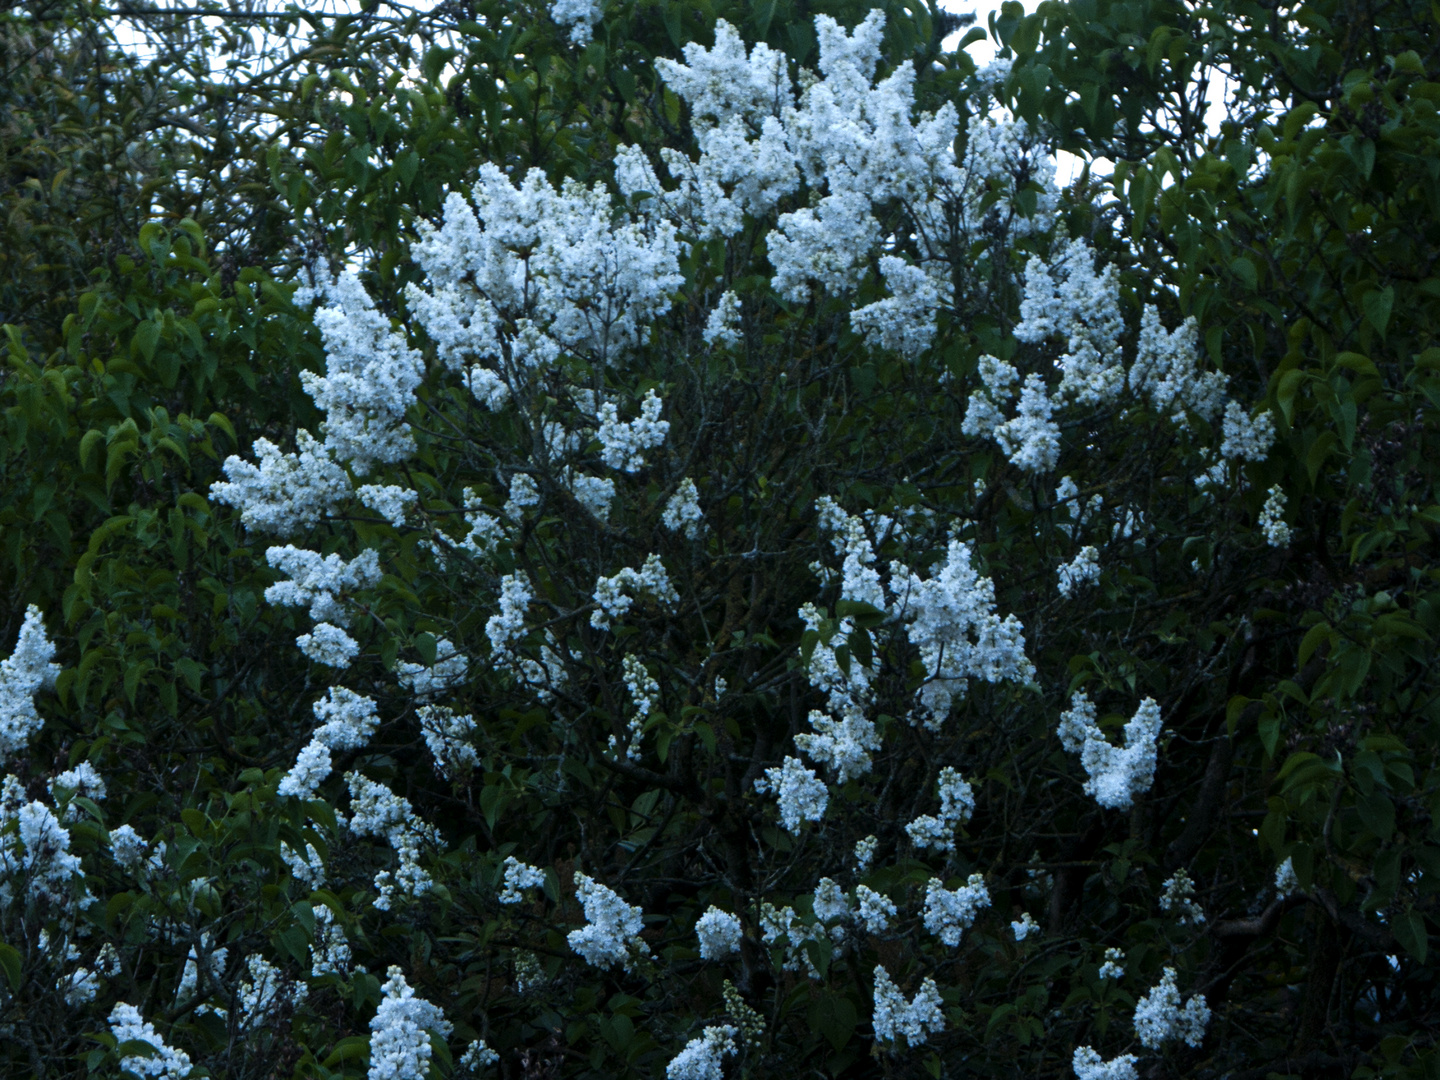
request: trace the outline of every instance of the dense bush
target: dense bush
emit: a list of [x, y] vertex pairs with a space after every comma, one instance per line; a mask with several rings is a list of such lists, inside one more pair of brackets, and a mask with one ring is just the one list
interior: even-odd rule
[[[210, 37], [149, 15], [156, 60], [125, 59], [96, 11], [35, 9], [4, 22], [6, 252], [5, 273], [0, 603], [0, 1054], [14, 1075], [418, 1076], [724, 1075], [1432, 1076], [1439, 1002], [1427, 946], [1440, 866], [1433, 433], [1440, 394], [1439, 36], [1428, 4], [1357, 5], [1007, 4], [989, 26], [1002, 60], [983, 69], [942, 45], [959, 21], [920, 6], [559, 3], [545, 9], [489, 4], [323, 19], [230, 10]], [[1057, 148], [1087, 163], [1063, 190], [1054, 181]], [[1224, 88], [1223, 122], [1206, 127], [1206, 88]]]

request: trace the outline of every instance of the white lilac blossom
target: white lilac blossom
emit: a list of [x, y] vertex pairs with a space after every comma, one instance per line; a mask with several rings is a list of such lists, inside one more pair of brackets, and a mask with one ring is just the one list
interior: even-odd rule
[[490, 641], [493, 656], [502, 661], [510, 659], [514, 645], [525, 633], [525, 614], [533, 598], [533, 587], [524, 572], [504, 575], [501, 580], [498, 612], [486, 621], [486, 634]]
[[1065, 751], [1080, 754], [1082, 764], [1089, 778], [1084, 785], [1084, 791], [1096, 799], [1098, 804], [1109, 809], [1129, 809], [1137, 795], [1149, 790], [1153, 782], [1162, 720], [1158, 704], [1147, 697], [1124, 727], [1125, 747], [1121, 749], [1110, 744], [1096, 722], [1096, 709], [1081, 689], [1072, 695], [1071, 708], [1062, 714], [1057, 731]]
[[535, 380], [554, 366], [564, 351], [580, 355], [602, 366], [643, 342], [654, 319], [669, 309], [673, 292], [684, 281], [678, 266], [679, 245], [674, 225], [644, 213], [638, 221], [616, 213], [611, 194], [602, 182], [587, 188], [571, 179], [556, 191], [540, 169], [530, 170], [517, 187], [496, 164], [483, 164], [469, 202], [457, 192], [446, 198], [441, 226], [421, 223], [414, 253], [427, 279], [427, 288], [412, 285], [406, 292], [410, 312], [435, 344], [441, 364], [462, 377], [480, 403], [496, 410], [517, 394], [528, 395]]
[[959, 944], [964, 931], [972, 925], [980, 910], [990, 907], [991, 898], [985, 885], [983, 875], [976, 873], [969, 876], [965, 885], [956, 890], [946, 890], [940, 878], [930, 878], [927, 886], [924, 925], [930, 933], [940, 938], [942, 943], [953, 947]]
[[1194, 883], [1185, 870], [1180, 867], [1163, 885], [1163, 891], [1159, 901], [1160, 908], [1163, 912], [1175, 915], [1179, 924], [1199, 926], [1205, 922], [1205, 915], [1202, 908], [1194, 899]]
[[908, 1002], [893, 982], [885, 968], [877, 965], [874, 971], [874, 1008], [872, 1022], [876, 1041], [890, 1043], [903, 1036], [910, 1048], [925, 1043], [931, 1034], [936, 1034], [945, 1030], [945, 1020], [941, 1008], [942, 1002], [937, 986], [932, 978], [926, 977], [912, 1000]]
[[108, 978], [113, 978], [121, 973], [121, 964], [119, 954], [113, 943], [107, 942], [102, 945], [96, 957], [95, 964], [96, 970], [102, 975]]
[[401, 686], [411, 691], [418, 702], [425, 703], [442, 693], [455, 690], [463, 683], [468, 673], [469, 661], [448, 639], [441, 638], [436, 641], [435, 663], [429, 666], [402, 661], [397, 667], [398, 679]]
[[516, 950], [513, 960], [513, 969], [516, 992], [522, 995], [528, 994], [544, 986], [548, 981], [545, 971], [538, 958], [533, 952]]
[[927, 678], [917, 692], [921, 723], [934, 730], [949, 716], [954, 699], [963, 698], [971, 678], [994, 684], [1004, 681], [1025, 682], [1033, 678], [1034, 666], [1026, 656], [1023, 624], [1012, 614], [1002, 620], [995, 610], [994, 581], [975, 572], [971, 545], [952, 539], [945, 559], [925, 581], [898, 563], [892, 563], [892, 587], [898, 596], [894, 614], [906, 623], [909, 641], [918, 648]]
[[318, 978], [328, 975], [347, 976], [351, 965], [351, 952], [344, 928], [329, 907], [318, 903], [314, 908], [316, 929], [310, 949], [311, 957], [311, 977]]
[[699, 495], [697, 487], [692, 479], [685, 477], [680, 482], [674, 494], [667, 500], [662, 517], [662, 524], [669, 530], [682, 532], [688, 540], [693, 540], [700, 536], [704, 528], [703, 514], [698, 501]]
[[615, 481], [610, 478], [603, 478], [580, 474], [570, 474], [568, 478], [570, 487], [578, 502], [601, 523], [607, 523], [616, 491]]
[[628, 422], [619, 421], [616, 406], [612, 403], [601, 404], [598, 414], [599, 424], [597, 435], [602, 445], [601, 459], [608, 467], [634, 473], [645, 466], [645, 451], [662, 446], [670, 428], [669, 421], [659, 419], [663, 402], [652, 389], [648, 390], [640, 405], [640, 415]]
[[478, 1072], [481, 1068], [495, 1064], [499, 1061], [499, 1054], [487, 1045], [485, 1039], [475, 1039], [467, 1048], [457, 1061], [457, 1069], [473, 1072]]
[[567, 940], [571, 948], [590, 964], [604, 970], [619, 964], [630, 970], [637, 956], [649, 956], [650, 946], [639, 937], [643, 928], [643, 915], [640, 908], [625, 903], [613, 890], [582, 873], [575, 873], [576, 894], [584, 909], [587, 925], [568, 934]]
[[1098, 969], [1097, 974], [1099, 979], [1120, 979], [1124, 977], [1125, 973], [1123, 962], [1125, 958], [1123, 950], [1116, 947], [1106, 948], [1104, 955], [1104, 961]]
[[[1019, 373], [1014, 366], [990, 354], [983, 354], [977, 364], [982, 387], [972, 394], [968, 401], [966, 414], [962, 422], [962, 433], [968, 436], [991, 436], [1006, 419], [1001, 407], [1015, 397], [1015, 385], [1019, 382]], [[983, 481], [976, 479], [976, 498], [980, 497], [984, 489]]]
[[857, 873], [864, 874], [868, 872], [873, 861], [879, 841], [876, 836], [870, 835], [855, 843], [854, 852], [857, 865]]
[[112, 1009], [108, 1018], [111, 1033], [120, 1045], [133, 1042], [147, 1043], [154, 1050], [153, 1054], [145, 1056], [132, 1054], [121, 1057], [120, 1068], [141, 1077], [152, 1077], [158, 1080], [182, 1080], [190, 1074], [192, 1067], [191, 1059], [184, 1051], [170, 1047], [156, 1031], [152, 1024], [146, 1021], [135, 1007], [120, 1001]]
[[632, 654], [627, 654], [622, 661], [623, 679], [628, 693], [641, 721], [647, 718], [659, 703], [660, 697], [660, 685], [649, 673], [643, 662]]
[[739, 951], [742, 934], [742, 928], [739, 918], [712, 905], [696, 922], [696, 931], [701, 959], [718, 960]]
[[61, 962], [73, 961], [79, 958], [80, 954], [79, 948], [66, 934], [62, 933], [52, 937], [48, 929], [42, 928], [39, 933], [37, 945], [39, 953], [47, 958]]
[[1276, 484], [1269, 489], [1259, 517], [1259, 526], [1269, 546], [1275, 548], [1284, 548], [1289, 546], [1292, 538], [1292, 528], [1283, 520], [1286, 498], [1282, 485]]
[[713, 128], [735, 117], [754, 122], [765, 115], [779, 116], [786, 107], [793, 106], [793, 94], [784, 53], [774, 50], [762, 42], [753, 46], [747, 59], [743, 40], [732, 25], [722, 19], [716, 22], [714, 47], [708, 50], [694, 41], [683, 48], [686, 64], [659, 57], [654, 64], [667, 85], [690, 105], [693, 123], [698, 128]]
[[[624, 751], [627, 758], [637, 761], [640, 755], [640, 742], [646, 721], [660, 702], [660, 685], [649, 673], [643, 662], [632, 654], [628, 654], [622, 659], [623, 681], [636, 711], [627, 723], [627, 739]], [[619, 751], [619, 739], [612, 735], [609, 741], [609, 749], [613, 752]]]
[[[1060, 195], [1055, 183], [1055, 161], [1044, 142], [1021, 117], [1013, 120], [998, 118], [982, 109], [970, 118], [966, 135], [966, 146], [961, 166], [967, 181], [962, 195], [964, 220], [972, 227], [991, 221], [1018, 237], [1049, 231], [1052, 226]], [[1016, 213], [1015, 197], [1025, 188], [1034, 193], [1035, 207], [1032, 214]], [[984, 70], [997, 73], [1000, 83], [1008, 76], [1010, 61], [997, 61]], [[987, 195], [998, 185], [1006, 198], [987, 208]], [[989, 81], [983, 70], [978, 77], [985, 86]]]
[[124, 824], [110, 830], [109, 836], [112, 856], [117, 864], [127, 871], [133, 872], [140, 867], [149, 851], [149, 845], [130, 824]]
[[1010, 924], [1015, 941], [1020, 942], [1028, 938], [1031, 934], [1040, 932], [1040, 928], [1029, 912], [1024, 912], [1019, 920], [1013, 920]]
[[467, 777], [479, 762], [479, 754], [469, 741], [476, 728], [476, 723], [470, 714], [459, 714], [447, 706], [423, 705], [416, 710], [423, 737], [435, 763], [436, 770], [443, 779], [454, 780]]
[[782, 766], [767, 769], [764, 776], [755, 781], [755, 789], [762, 794], [773, 793], [777, 796], [782, 826], [790, 833], [797, 835], [804, 821], [820, 821], [824, 816], [828, 803], [828, 789], [813, 770], [806, 768], [798, 757], [787, 756]]
[[805, 970], [810, 978], [819, 980], [820, 976], [805, 946], [809, 942], [818, 940], [821, 932], [820, 928], [808, 926], [799, 920], [793, 908], [788, 906], [779, 909], [767, 901], [762, 903], [760, 924], [761, 940], [768, 947], [784, 941], [786, 950], [783, 966], [786, 971]]
[[286, 454], [265, 438], [255, 440], [252, 448], [259, 462], [258, 467], [237, 456], [228, 457], [222, 468], [229, 481], [216, 481], [210, 488], [210, 496], [241, 510], [241, 523], [248, 529], [282, 535], [292, 535], [308, 529], [350, 497], [351, 483], [345, 471], [332, 460], [326, 448], [309, 432], [302, 429], [296, 432], [296, 453]]
[[80, 857], [70, 851], [71, 836], [48, 806], [38, 801], [24, 802], [24, 786], [11, 774], [5, 778], [3, 795], [0, 799], [0, 907], [7, 907], [15, 898], [13, 879], [20, 873], [25, 873], [22, 900], [41, 900], [61, 904], [71, 898], [72, 883], [84, 879]]
[[1077, 588], [1083, 585], [1095, 583], [1099, 581], [1101, 571], [1097, 548], [1093, 546], [1084, 546], [1070, 563], [1061, 565], [1058, 572], [1058, 590], [1061, 596], [1067, 598], [1071, 597]]
[[242, 1024], [254, 1030], [267, 1021], [273, 1012], [282, 1007], [293, 1008], [308, 996], [308, 986], [285, 977], [281, 970], [259, 954], [249, 954], [245, 960], [246, 977], [240, 982], [238, 993], [239, 1016]]
[[733, 291], [726, 291], [721, 296], [707, 320], [707, 325], [701, 336], [707, 345], [722, 347], [733, 347], [739, 344], [741, 340], [739, 321], [741, 310], [741, 302]]
[[593, 599], [597, 606], [591, 617], [591, 625], [599, 629], [609, 629], [612, 620], [627, 613], [635, 601], [631, 594], [638, 592], [646, 593], [662, 604], [678, 604], [679, 598], [658, 555], [650, 554], [639, 570], [627, 567], [610, 577], [597, 577]]
[[1275, 874], [1274, 881], [1277, 894], [1281, 897], [1287, 897], [1296, 892], [1300, 891], [1301, 885], [1293, 864], [1292, 857], [1287, 856], [1285, 860], [1277, 867]]
[[413, 897], [429, 891], [433, 883], [429, 874], [418, 865], [422, 844], [438, 844], [438, 834], [434, 828], [418, 818], [408, 800], [357, 772], [349, 772], [345, 777], [351, 796], [352, 815], [348, 828], [357, 838], [371, 835], [384, 838], [396, 853], [398, 862], [395, 872], [381, 871], [375, 879], [378, 896], [374, 903], [380, 910], [389, 910], [393, 905], [397, 890], [402, 896]]
[[528, 473], [517, 472], [510, 476], [507, 501], [502, 508], [505, 515], [513, 520], [518, 521], [524, 516], [524, 511], [541, 503], [542, 497], [535, 480]]
[[198, 940], [190, 946], [177, 990], [177, 1001], [182, 1003], [194, 997], [201, 989], [202, 967], [207, 990], [217, 988], [223, 978], [228, 952], [227, 946], [212, 947], [210, 931], [201, 932]]
[[1004, 85], [1010, 75], [1013, 68], [1013, 60], [1001, 58], [993, 61], [977, 71], [974, 76], [975, 81], [982, 89], [987, 94]]
[[[873, 656], [868, 665], [852, 654], [848, 667], [841, 664], [836, 649], [845, 643], [856, 628], [853, 617], [847, 616], [841, 619], [828, 639], [823, 638], [815, 643], [805, 672], [811, 686], [827, 694], [831, 710], [842, 715], [841, 723], [850, 727], [847, 733], [816, 731], [823, 741], [827, 734], [869, 741], [855, 725], [869, 722], [863, 715], [863, 710], [869, 702], [871, 682], [879, 675], [879, 659]], [[819, 634], [826, 620], [822, 612], [812, 603], [807, 602], [798, 611], [807, 631]], [[847, 760], [858, 763], [861, 759], [855, 753], [841, 752], [837, 749], [837, 760]], [[825, 743], [816, 743], [817, 749], [821, 749]]]
[[679, 187], [662, 195], [662, 206], [678, 221], [686, 223], [700, 240], [734, 236], [743, 229], [746, 215], [762, 217], [800, 186], [795, 159], [788, 146], [783, 124], [772, 116], [760, 120], [758, 138], [752, 138], [754, 127], [737, 117], [716, 126], [695, 129], [700, 156], [696, 161], [669, 147], [659, 153]]
[[871, 212], [869, 200], [860, 193], [843, 192], [825, 196], [815, 209], [805, 208], [780, 215], [776, 228], [766, 238], [769, 259], [775, 270], [772, 285], [783, 298], [796, 303], [805, 299], [813, 282], [823, 286], [833, 294], [843, 294], [855, 284], [865, 265], [863, 257], [873, 246], [879, 232], [878, 223]]
[[814, 760], [835, 770], [837, 783], [843, 784], [852, 778], [867, 774], [872, 768], [871, 752], [879, 749], [880, 741], [874, 723], [853, 707], [846, 707], [839, 720], [820, 710], [810, 710], [809, 719], [813, 732], [795, 735], [796, 747]]
[[[1027, 883], [1024, 887], [1024, 891], [1027, 896], [1036, 897], [1048, 894], [1053, 887], [1053, 877], [1048, 870], [1032, 866], [1025, 869]], [[1030, 863], [1041, 863], [1041, 857], [1038, 850], [1031, 853]]]
[[689, 1041], [680, 1053], [667, 1064], [666, 1071], [667, 1080], [723, 1080], [722, 1057], [737, 1053], [735, 1038], [738, 1030], [732, 1025], [706, 1026], [701, 1036]]
[[345, 751], [359, 749], [367, 745], [379, 723], [377, 708], [374, 700], [342, 686], [330, 686], [325, 699], [317, 700], [312, 707], [313, 715], [322, 723], [313, 733], [313, 738], [335, 751]]
[[425, 1080], [432, 1055], [431, 1033], [447, 1038], [453, 1028], [438, 1007], [415, 995], [398, 966], [390, 966], [382, 991], [384, 995], [370, 1024], [370, 1063], [366, 1080]]
[[57, 987], [62, 993], [67, 1004], [73, 1007], [78, 1007], [93, 1002], [98, 993], [100, 984], [99, 977], [95, 972], [84, 966], [78, 966], [75, 970], [64, 976], [58, 982]]
[[935, 313], [940, 305], [940, 290], [925, 271], [896, 257], [887, 255], [880, 259], [880, 271], [892, 296], [854, 310], [851, 314], [851, 324], [872, 348], [892, 351], [908, 359], [915, 359], [929, 347], [936, 331]]
[[526, 863], [512, 855], [507, 857], [504, 863], [503, 888], [498, 897], [500, 904], [515, 904], [524, 901], [523, 890], [543, 887], [545, 880], [544, 872], [540, 868]]
[[1061, 478], [1055, 492], [1056, 507], [1072, 520], [1067, 523], [1057, 523], [1057, 528], [1067, 536], [1075, 537], [1081, 527], [1088, 522], [1103, 509], [1104, 499], [1100, 494], [1093, 494], [1087, 503], [1080, 500], [1080, 490], [1073, 478], [1067, 475]]
[[551, 0], [550, 13], [555, 22], [562, 27], [569, 27], [569, 37], [572, 44], [582, 47], [590, 42], [595, 24], [599, 22], [603, 13], [603, 3], [598, 0]]
[[[795, 188], [800, 172], [817, 192], [828, 188], [815, 205], [781, 215], [767, 242], [776, 290], [797, 300], [815, 283], [837, 293], [849, 287], [864, 269], [871, 251], [882, 237], [871, 204], [905, 198], [925, 221], [926, 243], [947, 240], [941, 192], [955, 185], [959, 175], [951, 150], [959, 120], [953, 105], [913, 119], [915, 73], [911, 63], [902, 64], [877, 86], [874, 82], [884, 24], [882, 13], [874, 12], [850, 34], [825, 15], [816, 18], [820, 77], [810, 81], [797, 107], [784, 56], [758, 44], [747, 58], [737, 34], [725, 23], [718, 24], [714, 50], [686, 46], [688, 66], [665, 61], [656, 62], [667, 83], [690, 104], [702, 154], [695, 163], [673, 152], [662, 156], [681, 186], [664, 201], [701, 239], [737, 232], [745, 214], [762, 215]], [[891, 289], [913, 305], [912, 288]]]
[[812, 910], [817, 920], [824, 924], [833, 924], [831, 935], [836, 941], [843, 940], [844, 928], [838, 924], [849, 919], [852, 914], [850, 900], [838, 884], [832, 878], [822, 877], [812, 895]]
[[1120, 1055], [1106, 1063], [1092, 1047], [1077, 1047], [1072, 1058], [1072, 1066], [1077, 1080], [1137, 1080], [1135, 1065], [1137, 1058], [1130, 1054]]
[[378, 725], [379, 719], [374, 700], [341, 686], [330, 686], [325, 699], [317, 700], [312, 707], [313, 715], [321, 722], [312, 735], [312, 740], [298, 755], [296, 763], [283, 779], [278, 789], [279, 794], [310, 798], [332, 770], [331, 752], [342, 752], [360, 749], [368, 743]]
[[[821, 496], [816, 502], [818, 522], [821, 528], [831, 533], [831, 545], [837, 556], [843, 557], [841, 599], [868, 604], [878, 610], [886, 610], [888, 604], [878, 571], [874, 567], [876, 555], [862, 518], [848, 514], [829, 496]], [[877, 534], [882, 541], [891, 522], [888, 517], [877, 520]]]
[[[490, 507], [473, 488], [467, 487], [462, 490], [462, 501], [465, 509], [464, 520], [470, 531], [456, 546], [479, 559], [488, 561], [507, 540], [507, 536], [494, 508]], [[455, 543], [443, 534], [437, 534], [443, 543]]]
[[889, 928], [891, 919], [897, 914], [897, 907], [889, 898], [861, 883], [855, 889], [856, 909], [856, 917], [864, 926], [867, 932], [873, 934], [881, 933]]
[[906, 832], [919, 849], [932, 848], [942, 851], [953, 851], [955, 829], [964, 824], [973, 814], [975, 803], [972, 787], [953, 767], [947, 766], [942, 769], [938, 778], [938, 791], [941, 805], [938, 816], [923, 815], [906, 825]]
[[107, 790], [103, 777], [89, 761], [81, 761], [74, 768], [64, 771], [46, 783], [58, 805], [64, 804], [61, 821], [68, 824], [79, 819], [80, 810], [73, 800], [79, 796], [96, 802], [105, 801]]
[[292, 848], [286, 841], [281, 841], [279, 850], [281, 858], [290, 871], [293, 878], [312, 890], [323, 887], [325, 883], [325, 870], [324, 859], [313, 843], [306, 842], [304, 853]]
[[1036, 373], [1028, 374], [1022, 384], [1016, 417], [1000, 422], [994, 429], [994, 437], [1001, 450], [1012, 463], [1024, 471], [1037, 474], [1047, 472], [1055, 467], [1060, 454], [1060, 428], [1052, 418], [1055, 404], [1049, 396], [1042, 378]]
[[1122, 508], [1111, 530], [1111, 541], [1135, 539], [1137, 548], [1145, 547], [1144, 537], [1148, 527], [1143, 511], [1130, 507]]
[[553, 631], [547, 628], [545, 632], [545, 644], [541, 645], [539, 661], [520, 656], [516, 669], [518, 678], [535, 692], [537, 699], [544, 704], [550, 702], [557, 691], [568, 685], [569, 676], [562, 653], [563, 648], [555, 637]]
[[409, 426], [404, 420], [424, 373], [424, 360], [377, 308], [356, 275], [347, 271], [321, 288], [328, 303], [315, 311], [314, 318], [326, 350], [326, 374], [302, 371], [300, 377], [306, 391], [327, 416], [321, 426], [327, 450], [340, 462], [348, 463], [357, 474], [364, 475], [376, 464], [392, 464], [407, 459], [415, 449]]
[[1227, 377], [1220, 373], [1197, 371], [1197, 349], [1198, 325], [1194, 317], [1189, 317], [1177, 330], [1166, 333], [1155, 305], [1146, 305], [1142, 317], [1136, 359], [1129, 372], [1129, 382], [1132, 390], [1145, 394], [1158, 412], [1169, 412], [1172, 420], [1183, 427], [1186, 422], [1186, 412], [1192, 412], [1207, 422], [1213, 422], [1223, 406]]
[[1096, 274], [1094, 252], [1083, 239], [1071, 239], [1050, 263], [1033, 255], [1025, 270], [1025, 292], [1020, 311], [1021, 320], [1014, 330], [1016, 339], [1031, 344], [1053, 337], [1064, 338], [1067, 351], [1056, 363], [1062, 374], [1056, 399], [1090, 405], [1112, 402], [1123, 388], [1124, 372], [1118, 344], [1124, 325], [1120, 310], [1118, 270], [1113, 264]]
[[813, 187], [823, 178], [832, 192], [863, 194], [879, 203], [898, 198], [917, 203], [928, 202], [940, 186], [956, 183], [958, 173], [951, 149], [958, 129], [958, 113], [949, 103], [936, 112], [913, 119], [915, 69], [909, 62], [898, 65], [880, 84], [873, 83], [886, 21], [882, 12], [874, 10], [849, 33], [832, 19], [821, 15], [815, 21], [821, 79], [805, 88], [798, 111], [786, 119], [801, 166]]
[[378, 513], [396, 529], [402, 528], [408, 514], [419, 505], [419, 492], [396, 485], [363, 485], [356, 490], [356, 495], [365, 507]]
[[334, 624], [323, 622], [316, 624], [311, 633], [297, 636], [296, 644], [304, 655], [314, 662], [339, 669], [347, 668], [359, 652], [359, 644], [342, 629]]
[[1230, 401], [1226, 406], [1222, 424], [1222, 440], [1220, 452], [1222, 458], [1261, 462], [1267, 458], [1275, 437], [1274, 421], [1268, 411], [1263, 411], [1253, 418], [1238, 402]]
[[[1214, 461], [1202, 470], [1200, 474], [1194, 478], [1194, 485], [1207, 501], [1213, 501], [1216, 490], [1224, 490], [1232, 473], [1230, 465], [1223, 459], [1218, 461]], [[1199, 452], [1202, 462], [1211, 462], [1214, 454], [1207, 448]], [[1244, 490], [1246, 486], [1243, 476], [1236, 476], [1238, 490]]]
[[319, 740], [313, 739], [300, 752], [294, 765], [282, 779], [276, 793], [283, 797], [313, 798], [319, 786], [332, 772], [332, 762], [329, 748]]
[[43, 724], [34, 705], [34, 694], [43, 688], [53, 687], [60, 672], [60, 667], [52, 662], [56, 646], [47, 638], [41, 612], [35, 605], [28, 605], [12, 654], [0, 663], [0, 759], [8, 758], [24, 747]]
[[1165, 967], [1161, 981], [1135, 1003], [1134, 1028], [1141, 1044], [1150, 1049], [1157, 1049], [1172, 1040], [1179, 1039], [1196, 1049], [1202, 1044], [1211, 1013], [1204, 995], [1194, 995], [1181, 1006], [1181, 996], [1176, 984], [1177, 973], [1174, 967]]
[[731, 981], [727, 979], [722, 983], [722, 996], [726, 1015], [735, 1022], [740, 1031], [741, 1041], [748, 1046], [757, 1049], [761, 1046], [766, 1026], [764, 1020], [758, 1012], [749, 1006]]

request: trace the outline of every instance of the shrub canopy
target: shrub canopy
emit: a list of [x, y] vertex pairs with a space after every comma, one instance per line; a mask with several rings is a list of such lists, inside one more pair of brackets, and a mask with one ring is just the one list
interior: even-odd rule
[[[210, 17], [37, 3], [1, 21], [0, 406], [0, 1056], [9, 1075], [500, 1077], [959, 1076], [1434, 1076], [1439, 1003], [1428, 943], [1440, 875], [1434, 436], [1440, 397], [1440, 60], [1435, 10], [1419, 3], [1006, 3], [985, 28], [918, 5], [555, 2], [317, 15], [219, 7]], [[1001, 58], [979, 70], [964, 49], [988, 35]]]

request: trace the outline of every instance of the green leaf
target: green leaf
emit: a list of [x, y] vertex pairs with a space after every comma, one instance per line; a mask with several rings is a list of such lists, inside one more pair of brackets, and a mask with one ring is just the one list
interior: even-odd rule
[[810, 1026], [824, 1036], [836, 1052], [840, 1050], [850, 1041], [858, 1021], [857, 1009], [848, 997], [829, 991], [824, 991], [813, 1001], [808, 1011]]
[[82, 469], [87, 472], [92, 471], [95, 467], [94, 457], [99, 448], [104, 442], [105, 437], [102, 432], [93, 429], [86, 432], [79, 443], [79, 459]]
[[1024, 57], [1034, 52], [1038, 44], [1042, 25], [1042, 18], [1037, 14], [1031, 14], [1022, 19], [1010, 40], [1009, 45], [1018, 57]]
[[1394, 288], [1388, 286], [1382, 289], [1373, 290], [1365, 294], [1362, 301], [1366, 319], [1384, 339], [1392, 310], [1394, 299]]
[[493, 830], [499, 818], [505, 804], [509, 799], [509, 793], [505, 788], [495, 785], [487, 785], [481, 792], [480, 801], [482, 812], [489, 828]]
[[1339, 438], [1334, 430], [1326, 429], [1317, 437], [1307, 453], [1306, 460], [1306, 467], [1312, 484], [1314, 484], [1325, 461], [1338, 444]]
[[1323, 643], [1327, 643], [1332, 639], [1334, 632], [1328, 622], [1320, 622], [1309, 629], [1302, 640], [1298, 652], [1298, 666], [1303, 669], [1317, 648]]
[[138, 353], [143, 356], [147, 363], [152, 362], [161, 335], [161, 327], [157, 322], [147, 320], [139, 325], [136, 329], [132, 344], [132, 356]]
[[1410, 955], [1419, 963], [1424, 964], [1428, 954], [1428, 931], [1423, 916], [1411, 908], [1392, 920], [1391, 928], [1395, 938]]
[[1390, 798], [1382, 792], [1377, 792], [1357, 800], [1356, 807], [1362, 822], [1371, 833], [1383, 841], [1388, 841], [1393, 834], [1395, 826], [1395, 808]]
[[21, 989], [22, 967], [21, 955], [15, 948], [5, 943], [0, 943], [0, 966], [4, 971], [13, 991], [18, 993]]
[[366, 1058], [369, 1052], [369, 1036], [348, 1036], [336, 1043], [333, 1049], [323, 1062], [324, 1067], [328, 1069], [347, 1061], [356, 1061]]

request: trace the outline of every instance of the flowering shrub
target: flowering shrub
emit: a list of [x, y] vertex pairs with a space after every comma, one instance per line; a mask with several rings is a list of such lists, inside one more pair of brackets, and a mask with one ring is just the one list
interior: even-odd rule
[[[243, 423], [150, 403], [143, 430], [86, 381], [112, 375], [79, 336], [47, 367], [12, 349], [10, 444], [76, 445], [75, 501], [107, 508], [79, 548], [51, 517], [38, 453], [16, 466], [4, 527], [53, 531], [43, 552], [13, 541], [0, 675], [0, 994], [9, 1061], [59, 1056], [141, 1076], [661, 1076], [710, 1080], [799, 1068], [839, 1075], [1222, 1075], [1306, 1054], [1299, 1071], [1357, 1066], [1370, 1048], [1419, 1071], [1434, 1052], [1393, 1042], [1429, 1016], [1430, 808], [1434, 707], [1427, 506], [1405, 438], [1424, 440], [1433, 388], [1423, 318], [1393, 328], [1371, 298], [1354, 342], [1304, 318], [1287, 354], [1247, 353], [1216, 298], [1248, 257], [1201, 247], [1176, 216], [1234, 179], [1217, 151], [1183, 164], [1129, 106], [1046, 53], [1091, 111], [1082, 125], [1065, 98], [1045, 111], [1039, 46], [1099, 32], [1056, 10], [993, 27], [1010, 56], [979, 72], [930, 16], [887, 7], [778, 21], [740, 8], [718, 17], [564, 2], [537, 10], [529, 33], [497, 6], [468, 21], [448, 89], [421, 102], [461, 125], [460, 99], [497, 121], [485, 156], [372, 249], [309, 258], [301, 278], [193, 308], [223, 321], [163, 339], [247, 349], [289, 397], [270, 412], [229, 390]], [[1055, 183], [1059, 142], [1120, 162], [1108, 178]], [[1389, 381], [1367, 355], [1405, 333], [1424, 359]], [[1302, 129], [1281, 117], [1265, 128], [1273, 170], [1294, 162]], [[580, 120], [551, 108], [587, 78], [604, 83]], [[379, 107], [363, 116], [371, 154], [395, 154]], [[198, 229], [170, 238], [175, 275], [199, 258]], [[1361, 1034], [1318, 1050], [1342, 1012]], [[277, 182], [308, 169], [275, 153]], [[1306, 333], [1330, 369], [1303, 367]], [[1247, 318], [1287, 319], [1251, 298]]]

